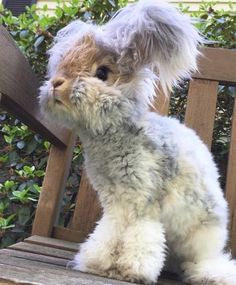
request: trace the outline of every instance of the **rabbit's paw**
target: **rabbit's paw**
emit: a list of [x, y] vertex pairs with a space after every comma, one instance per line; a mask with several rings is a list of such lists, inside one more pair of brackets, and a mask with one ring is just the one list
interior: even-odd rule
[[110, 253], [111, 251], [111, 247], [107, 244], [101, 243], [97, 241], [96, 241], [91, 238], [81, 245], [79, 252], [77, 254], [72, 262], [72, 265], [73, 269], [82, 271], [83, 272], [88, 272], [100, 275], [104, 275], [104, 271], [105, 272], [111, 268], [113, 263], [113, 258]]
[[116, 262], [116, 267], [122, 276], [123, 280], [134, 282], [141, 282], [145, 284], [152, 284], [156, 282], [164, 265], [165, 255], [165, 240], [164, 231], [161, 223], [160, 222], [147, 219], [140, 219], [128, 227], [123, 237], [123, 242], [119, 256]]
[[144, 265], [143, 266], [140, 262], [136, 262], [129, 265], [127, 265], [119, 266], [119, 270], [121, 277], [122, 280], [135, 283], [141, 283], [151, 285], [151, 284], [155, 284], [160, 273], [156, 271], [158, 270], [152, 266], [148, 267]]

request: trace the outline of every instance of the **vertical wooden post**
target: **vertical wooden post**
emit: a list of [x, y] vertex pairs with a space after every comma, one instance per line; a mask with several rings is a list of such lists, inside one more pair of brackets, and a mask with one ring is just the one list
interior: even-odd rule
[[232, 253], [232, 254], [236, 259], [236, 100], [235, 98], [233, 116], [232, 122], [231, 137], [230, 147], [228, 161], [228, 165], [226, 183], [226, 198], [228, 202], [230, 211], [230, 222], [229, 226], [230, 234], [230, 245]]
[[190, 81], [188, 96], [187, 103], [185, 118], [185, 124], [189, 127], [195, 130], [197, 133], [207, 145], [209, 149], [211, 149], [212, 137], [213, 132], [215, 115], [217, 98], [218, 88], [218, 82], [214, 81], [198, 79], [195, 79]]
[[39, 201], [33, 226], [32, 235], [51, 236], [52, 230], [57, 220], [59, 215], [62, 197], [64, 190], [72, 158], [73, 151], [75, 142], [75, 135], [71, 133], [69, 141], [67, 147], [63, 148], [52, 146], [50, 152], [45, 176]]

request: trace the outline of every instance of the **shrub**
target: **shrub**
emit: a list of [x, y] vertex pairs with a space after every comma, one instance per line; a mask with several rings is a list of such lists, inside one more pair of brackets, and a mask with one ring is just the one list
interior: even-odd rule
[[[2, 110], [0, 110], [0, 146], [0, 236], [1, 240], [0, 247], [4, 247], [24, 238], [30, 234], [33, 219], [43, 179], [50, 144], [37, 134], [30, 131], [28, 127]], [[35, 5], [27, 9], [27, 12], [16, 18], [11, 13], [0, 6], [0, 23], [5, 26], [29, 61], [33, 69], [41, 80], [44, 77], [47, 63], [46, 51], [52, 43], [53, 37], [58, 30], [73, 20], [79, 18], [85, 21], [106, 22], [118, 8], [126, 4], [128, 0], [108, 0], [104, 1], [94, 0], [73, 0], [68, 5], [60, 1], [53, 17], [47, 15], [48, 7], [44, 6], [42, 13], [38, 13]], [[192, 15], [200, 19], [196, 24], [205, 36], [212, 41], [211, 45], [232, 48], [236, 48], [235, 36], [236, 12], [214, 11], [214, 5], [208, 4], [202, 4], [199, 10]], [[228, 148], [230, 123], [234, 96], [232, 90], [228, 88], [220, 87], [219, 102], [217, 107], [216, 124], [214, 132], [214, 140], [213, 149], [216, 153], [217, 162], [221, 165], [221, 173], [225, 171], [225, 159]], [[74, 156], [65, 194], [59, 224], [68, 225], [73, 210], [76, 193], [78, 189], [82, 160], [81, 149], [79, 141], [74, 151]], [[172, 96], [170, 113], [183, 120], [184, 114], [184, 107], [186, 103], [186, 89], [187, 83], [184, 83], [182, 90], [176, 90], [175, 96]], [[188, 11], [186, 7], [181, 6], [181, 10]]]

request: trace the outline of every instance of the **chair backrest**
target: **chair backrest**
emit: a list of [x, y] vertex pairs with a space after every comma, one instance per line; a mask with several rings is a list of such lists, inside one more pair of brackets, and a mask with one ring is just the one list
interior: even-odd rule
[[[45, 219], [42, 224], [53, 224], [58, 214], [58, 210], [60, 202], [57, 193], [63, 193], [64, 187], [70, 164], [74, 138], [70, 131], [58, 126], [51, 125], [42, 118], [39, 109], [37, 96], [39, 84], [39, 81], [33, 72], [25, 58], [9, 34], [3, 26], [0, 26], [0, 106], [7, 110], [26, 124], [32, 129], [43, 136], [53, 144], [49, 160], [47, 173], [46, 178], [51, 174], [51, 179], [49, 182], [45, 179], [44, 185], [50, 184], [48, 189], [46, 185], [44, 188], [43, 193], [47, 193], [48, 197], [47, 201], [44, 205], [44, 211], [39, 207], [40, 216], [41, 218], [45, 214]], [[52, 166], [58, 172], [58, 179], [55, 175], [55, 172], [49, 173]], [[57, 202], [54, 203], [54, 197]], [[40, 228], [40, 223], [37, 224]]]
[[[34, 222], [32, 234], [79, 242], [83, 241], [89, 233], [93, 230], [95, 223], [101, 215], [101, 209], [96, 194], [91, 187], [85, 173], [83, 173], [80, 184], [73, 217], [69, 228], [59, 227], [57, 222], [63, 194], [72, 156], [75, 140], [75, 135], [64, 129], [48, 125], [40, 116], [37, 98], [38, 81], [24, 58], [4, 28], [0, 26], [0, 105], [7, 109], [37, 132], [41, 134], [52, 143], [45, 176]], [[236, 51], [222, 49], [202, 48], [203, 55], [199, 59], [199, 72], [195, 74], [190, 82], [189, 86], [185, 116], [185, 124], [195, 130], [206, 144], [211, 148], [216, 108], [218, 88], [218, 84], [236, 86]], [[230, 237], [232, 253], [236, 257], [236, 100], [235, 100], [232, 120], [231, 137], [227, 171], [225, 194], [229, 204], [230, 212]], [[155, 105], [159, 113], [167, 116], [169, 108], [169, 101], [161, 93], [157, 98]]]

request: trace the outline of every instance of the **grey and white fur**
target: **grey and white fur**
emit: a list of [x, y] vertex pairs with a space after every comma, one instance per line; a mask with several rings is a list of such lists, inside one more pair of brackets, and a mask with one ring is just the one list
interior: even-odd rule
[[98, 26], [75, 21], [60, 31], [55, 40], [55, 44], [49, 52], [48, 79], [40, 89], [40, 102], [42, 111], [49, 120], [72, 127], [78, 134], [83, 144], [86, 171], [90, 181], [97, 193], [103, 209], [103, 214], [94, 231], [81, 246], [73, 262], [74, 269], [133, 282], [156, 283], [165, 265], [181, 275], [184, 281], [197, 285], [236, 285], [236, 263], [225, 250], [228, 235], [227, 231], [228, 209], [218, 181], [218, 173], [211, 154], [196, 133], [174, 119], [160, 116], [148, 110], [154, 99], [157, 81], [166, 93], [197, 69], [198, 46], [201, 38], [189, 19], [167, 3], [153, 0], [142, 0], [120, 10], [113, 19], [104, 25]]

